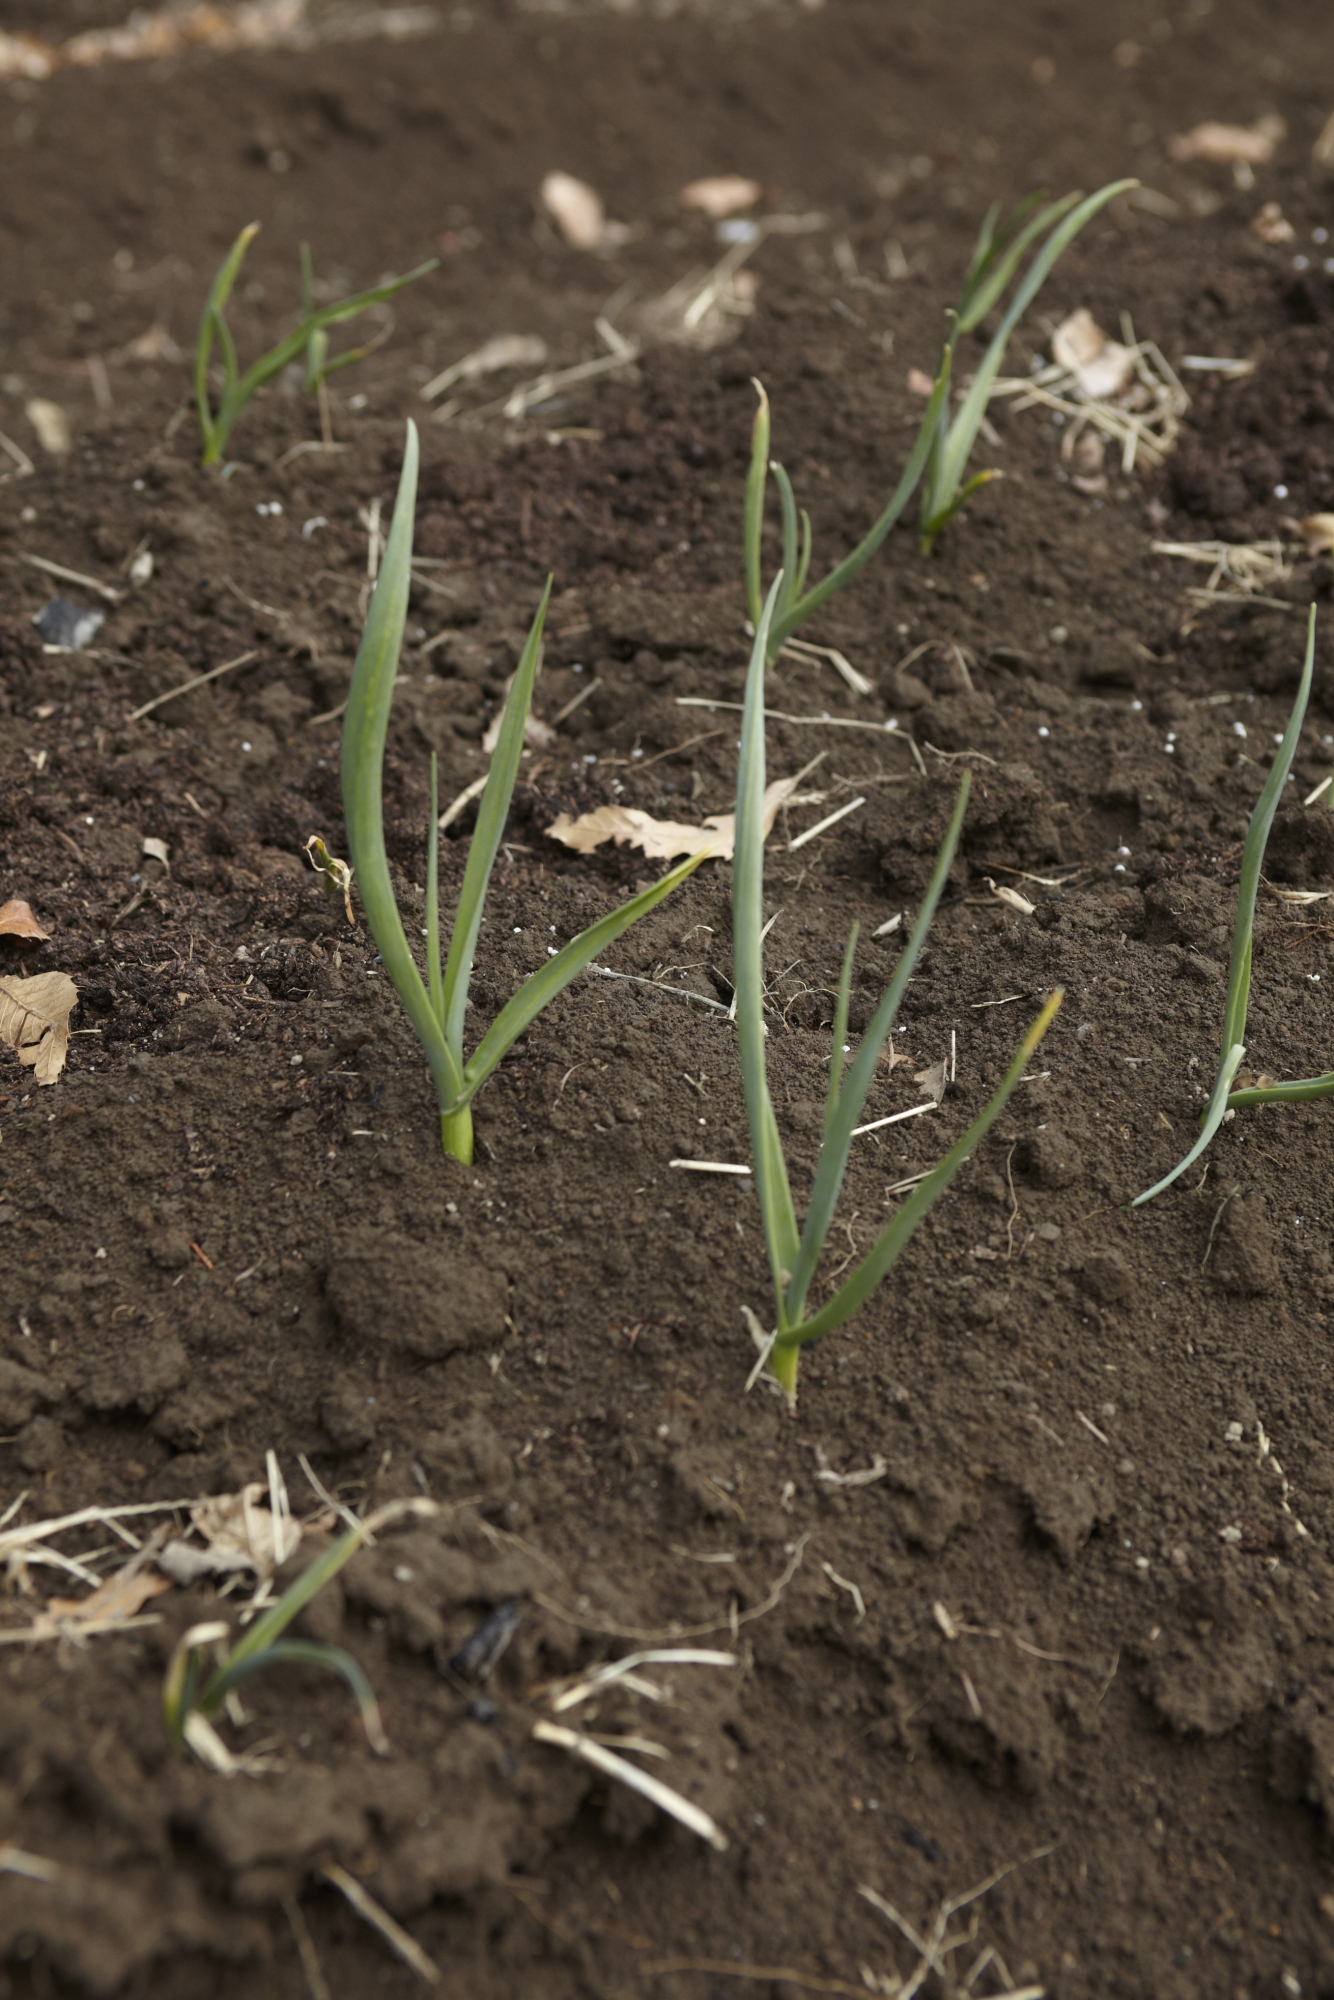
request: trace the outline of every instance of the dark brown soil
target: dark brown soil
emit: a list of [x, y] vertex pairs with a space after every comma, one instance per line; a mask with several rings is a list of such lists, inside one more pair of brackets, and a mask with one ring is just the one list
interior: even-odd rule
[[[1199, 1169], [1144, 1211], [1123, 1205], [1184, 1152], [1215, 1063], [1241, 835], [1295, 684], [1306, 602], [1324, 608], [1315, 701], [1269, 862], [1276, 885], [1334, 887], [1329, 816], [1297, 803], [1329, 768], [1334, 709], [1331, 565], [1300, 555], [1257, 604], [1191, 602], [1208, 573], [1152, 553], [1151, 541], [1279, 537], [1334, 500], [1334, 201], [1310, 149], [1328, 114], [1334, 15], [1292, 2], [829, 6], [656, 19], [477, 6], [427, 37], [62, 74], [0, 94], [0, 427], [37, 465], [0, 486], [0, 898], [27, 897], [52, 942], [0, 941], [0, 977], [63, 968], [81, 992], [68, 1070], [49, 1090], [0, 1056], [0, 1508], [9, 1523], [236, 1490], [277, 1454], [299, 1511], [318, 1511], [297, 1454], [350, 1506], [427, 1493], [452, 1511], [383, 1538], [306, 1617], [357, 1654], [382, 1700], [393, 1756], [372, 1757], [341, 1684], [290, 1666], [249, 1682], [232, 1752], [262, 1745], [276, 1769], [227, 1779], [170, 1755], [160, 1718], [163, 1666], [181, 1630], [234, 1608], [203, 1585], [154, 1599], [133, 1631], [0, 1649], [0, 1839], [52, 1866], [40, 1881], [0, 1845], [0, 1995], [406, 1996], [421, 1984], [320, 1873], [349, 1869], [469, 1998], [898, 1992], [918, 1954], [858, 1890], [867, 1884], [925, 1935], [939, 1906], [1007, 1867], [924, 1992], [1004, 1992], [1190, 2000], [1334, 1993], [1334, 1439], [1330, 1439], [1331, 1115], [1323, 1104], [1238, 1114]], [[836, 971], [849, 922], [862, 922], [852, 1027], [863, 1027], [899, 945], [870, 933], [920, 896], [962, 763], [975, 773], [961, 855], [871, 1115], [920, 1102], [913, 1073], [957, 1048], [958, 1079], [937, 1112], [858, 1142], [829, 1268], [853, 1252], [985, 1099], [1042, 993], [1067, 990], [1032, 1076], [872, 1305], [805, 1358], [797, 1417], [756, 1388], [742, 1307], [770, 1307], [754, 1195], [668, 1162], [746, 1157], [735, 1047], [728, 1000], [728, 870], [712, 863], [617, 948], [544, 1017], [480, 1098], [475, 1170], [441, 1160], [428, 1073], [363, 927], [348, 927], [300, 855], [311, 831], [342, 853], [337, 728], [365, 600], [368, 506], [392, 500], [406, 414], [424, 419], [419, 573], [387, 768], [390, 847], [408, 912], [421, 910], [428, 750], [449, 799], [484, 768], [481, 741], [549, 569], [556, 578], [541, 714], [599, 683], [526, 772], [487, 915], [473, 1000], [480, 1025], [536, 964], [654, 867], [568, 854], [544, 835], [554, 812], [618, 799], [676, 819], [729, 809], [737, 718], [680, 699], [738, 700], [745, 657], [738, 522], [756, 375], [774, 399], [775, 442], [832, 556], [879, 510], [920, 410], [905, 375], [930, 365], [986, 203], [1127, 174], [1153, 193], [1111, 209], [1069, 253], [1012, 355], [1016, 372], [1075, 305], [1183, 355], [1255, 357], [1249, 379], [1187, 374], [1194, 402], [1173, 460], [1076, 491], [1049, 417], [993, 408], [1004, 472], [924, 562], [906, 531], [805, 636], [842, 648], [878, 687], [860, 701], [825, 666], [780, 662], [770, 704], [787, 715], [898, 719], [898, 735], [773, 724], [776, 775], [824, 750], [822, 808], [798, 808], [772, 841], [772, 1080], [799, 1190], [814, 1156]], [[756, 311], [715, 347], [664, 346], [519, 421], [430, 422], [419, 385], [494, 333], [541, 334], [559, 366], [602, 352], [592, 321], [618, 293], [622, 323], [721, 248], [675, 196], [694, 174], [754, 173], [771, 209], [826, 218], [755, 252]], [[275, 387], [242, 416], [228, 480], [197, 468], [185, 354], [211, 270], [246, 220], [263, 220], [235, 312], [243, 353], [289, 326], [302, 238], [331, 285], [355, 287], [439, 253], [441, 270], [396, 300], [390, 340], [333, 385], [338, 454], [290, 453], [318, 424], [302, 395]], [[661, 1741], [657, 1772], [721, 1821], [722, 1854], [530, 1735], [552, 1677], [688, 1630], [739, 1654], [739, 1669], [671, 1668], [675, 1709], [626, 1693], [602, 1703], [597, 1730]], [[1330, 1065], [1328, 906], [1262, 900], [1249, 1060], [1281, 1077]], [[570, 252], [534, 217], [534, 190], [552, 167], [587, 176], [635, 233], [606, 258]], [[89, 652], [45, 653], [30, 621], [54, 589], [34, 554], [123, 589]], [[1247, 190], [1225, 168], [1171, 163], [1173, 132], [1275, 111], [1289, 134]], [[518, 1601], [519, 1633], [479, 1698], [438, 1667], [504, 1599]], [[0, 1622], [10, 1640], [74, 1580], [11, 1558]], [[39, 396], [68, 413], [72, 451], [45, 457], [23, 412]], [[51, 1539], [105, 1574], [121, 1544], [101, 1525]], [[247, 651], [251, 662], [134, 722], [145, 701]], [[868, 803], [808, 847], [785, 841], [855, 794]], [[1267, 248], [1247, 225], [1273, 199], [1297, 235]], [[468, 818], [445, 845], [446, 902], [462, 876]], [[510, 390], [514, 372], [462, 392], [465, 412]], [[1032, 915], [1000, 906], [985, 878], [1023, 887]], [[69, 6], [59, 33], [116, 15]]]

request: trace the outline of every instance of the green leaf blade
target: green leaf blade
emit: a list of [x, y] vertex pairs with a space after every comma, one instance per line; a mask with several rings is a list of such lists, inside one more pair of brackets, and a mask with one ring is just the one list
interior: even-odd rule
[[373, 1688], [360, 1664], [347, 1650], [325, 1642], [300, 1639], [279, 1639], [260, 1652], [238, 1660], [235, 1653], [211, 1678], [192, 1704], [207, 1720], [216, 1714], [231, 1691], [253, 1672], [284, 1663], [320, 1666], [342, 1678], [353, 1695], [371, 1746], [379, 1756], [388, 1756], [390, 1748]]
[[780, 1336], [778, 1346], [805, 1344], [834, 1330], [854, 1313], [874, 1292], [907, 1245], [918, 1226], [992, 1126], [1022, 1078], [1024, 1070], [1061, 1003], [1064, 993], [1059, 989], [1054, 992], [1030, 1028], [996, 1092], [959, 1141], [912, 1192], [878, 1238], [876, 1244], [830, 1301], [809, 1319]]
[[768, 397], [761, 383], [756, 379], [753, 383], [759, 402], [752, 428], [752, 444], [745, 491], [743, 523], [743, 549], [747, 610], [752, 625], [757, 624], [763, 608], [762, 545], [764, 508], [769, 470], [771, 422]]
[[458, 1065], [454, 1064], [407, 940], [392, 886], [383, 829], [383, 756], [408, 603], [418, 452], [417, 428], [409, 420], [403, 467], [389, 536], [355, 664], [344, 721], [341, 772], [343, 804], [350, 854], [367, 920], [388, 975], [428, 1056], [438, 1091], [446, 1095], [462, 1083]]
[[586, 929], [528, 978], [497, 1016], [465, 1066], [461, 1103], [467, 1103], [535, 1018], [565, 989], [572, 980], [630, 927], [674, 892], [708, 856], [707, 852], [688, 857], [656, 883]]
[[554, 581], [549, 575], [511, 684], [478, 813], [458, 902], [444, 978], [444, 1036], [461, 1070], [464, 1019], [474, 958], [490, 877], [504, 832], [525, 739], [525, 731], [542, 650], [542, 631]]
[[929, 523], [940, 520], [953, 502], [973, 448], [1012, 332], [1067, 247], [1095, 215], [1119, 194], [1139, 184], [1132, 178], [1107, 184], [1066, 213], [1053, 228], [1024, 275], [950, 426], [941, 460], [922, 496], [922, 534], [931, 535]]
[[972, 776], [965, 770], [947, 830], [911, 934], [851, 1064], [827, 1125], [786, 1302], [786, 1313], [791, 1323], [799, 1319], [833, 1220], [845, 1173], [855, 1127], [859, 1122], [883, 1050], [945, 888], [963, 826]]
[[[249, 245], [261, 226], [253, 222], [241, 230], [213, 281], [202, 313], [195, 353], [194, 386], [204, 448], [202, 463], [207, 466], [215, 463], [225, 442], [225, 432], [220, 436], [208, 395], [208, 370], [214, 340], [220, 331], [226, 334], [224, 310]], [[230, 387], [235, 373], [235, 355], [232, 349], [230, 370], [224, 388]]]
[[769, 642], [768, 657], [771, 661], [804, 622], [860, 571], [886, 538], [903, 513], [920, 480], [932, 450], [937, 423], [947, 404], [953, 353], [948, 343], [943, 351], [931, 397], [900, 480], [880, 517], [853, 551], [823, 579], [774, 616]]
[[783, 1294], [794, 1265], [799, 1240], [792, 1196], [766, 1075], [762, 938], [764, 851], [763, 800], [766, 780], [764, 677], [770, 645], [770, 627], [783, 585], [781, 573], [771, 588], [756, 629], [747, 676], [739, 758], [732, 888], [734, 983], [740, 1063], [752, 1145], [754, 1174], [781, 1320]]
[[1243, 851], [1224, 1012], [1220, 1062], [1197, 1141], [1171, 1172], [1135, 1198], [1130, 1206], [1138, 1207], [1166, 1189], [1200, 1157], [1220, 1126], [1233, 1097], [1250, 1102], [1284, 1100], [1232, 1092], [1231, 1086], [1245, 1053], [1245, 1039], [1252, 966], [1255, 910], [1267, 841], [1300, 740], [1312, 687], [1315, 655], [1316, 607], [1310, 606], [1306, 647], [1296, 699], [1269, 773], [1252, 814]]

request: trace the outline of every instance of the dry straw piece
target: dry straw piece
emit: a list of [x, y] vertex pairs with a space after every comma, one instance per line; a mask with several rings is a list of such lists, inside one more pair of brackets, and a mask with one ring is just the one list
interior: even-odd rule
[[1061, 459], [1071, 461], [1088, 426], [1119, 448], [1123, 475], [1133, 471], [1141, 458], [1150, 465], [1161, 464], [1175, 446], [1191, 397], [1154, 342], [1137, 340], [1129, 314], [1121, 315], [1121, 342], [1110, 340], [1083, 308], [1063, 322], [1052, 338], [1053, 363], [1028, 376], [998, 378], [991, 391], [992, 399], [1010, 399], [1018, 412], [1040, 405], [1066, 418], [1061, 443]]

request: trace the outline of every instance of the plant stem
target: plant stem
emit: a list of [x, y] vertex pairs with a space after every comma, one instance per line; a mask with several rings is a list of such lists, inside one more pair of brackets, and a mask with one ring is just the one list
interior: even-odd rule
[[800, 1354], [800, 1344], [781, 1345], [776, 1342], [772, 1351], [770, 1362], [771, 1372], [784, 1392], [790, 1407], [795, 1408]]
[[466, 1166], [473, 1164], [474, 1145], [473, 1122], [470, 1102], [453, 1111], [445, 1110], [442, 1100], [441, 1119], [441, 1141], [443, 1150]]

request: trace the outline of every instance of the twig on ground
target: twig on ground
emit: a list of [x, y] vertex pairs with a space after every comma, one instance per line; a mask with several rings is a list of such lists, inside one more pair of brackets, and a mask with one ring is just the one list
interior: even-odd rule
[[78, 584], [91, 590], [113, 605], [119, 604], [124, 594], [85, 574], [31, 553], [20, 551], [19, 559], [57, 578]]
[[257, 649], [252, 649], [239, 656], [185, 682], [152, 699], [134, 711], [126, 718], [129, 723], [139, 720], [166, 703], [251, 662], [258, 657]]

